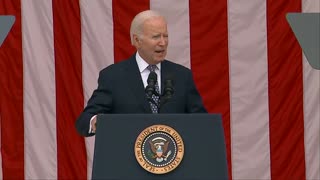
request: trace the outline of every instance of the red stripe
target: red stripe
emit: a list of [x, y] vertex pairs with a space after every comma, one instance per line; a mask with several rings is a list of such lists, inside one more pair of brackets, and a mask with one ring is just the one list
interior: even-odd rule
[[58, 178], [63, 179], [87, 179], [87, 164], [86, 151], [84, 139], [78, 135], [75, 129], [75, 122], [77, 117], [83, 109], [84, 103], [82, 84], [82, 72], [81, 49], [81, 35], [80, 12], [79, 1], [54, 0], [53, 3], [54, 40], [55, 56], [56, 91], [57, 115], [57, 144], [58, 174]]
[[227, 8], [227, 1], [219, 1], [205, 0], [207, 1], [190, 0], [190, 26], [191, 48], [191, 66], [197, 86], [204, 100], [207, 110], [212, 113], [221, 113], [223, 116], [223, 120], [226, 144], [230, 179], [232, 179], [231, 174], [231, 157], [230, 134], [230, 112], [229, 81], [228, 45]]
[[286, 0], [279, 0], [275, 1], [267, 1], [267, 14], [268, 44], [268, 60], [269, 96], [270, 130], [271, 178], [275, 180], [290, 179], [305, 179], [304, 138], [303, 109], [303, 88], [302, 65], [302, 52], [296, 39], [285, 18], [287, 12], [301, 12], [301, 0], [292, 0], [289, 2]]
[[21, 13], [21, 4], [20, 0], [2, 0], [0, 3], [0, 15], [15, 15], [16, 20], [12, 28], [0, 49], [0, 99], [0, 109], [1, 131], [1, 145], [2, 167], [3, 179], [24, 179], [24, 130], [23, 107], [23, 69], [22, 48]]
[[112, 2], [114, 30], [114, 52], [115, 62], [118, 62], [122, 60], [126, 59], [132, 55], [136, 50], [135, 49], [131, 44], [130, 35], [130, 30], [131, 22], [135, 15], [141, 11], [145, 10], [150, 9], [150, 4], [149, 0], [139, 0], [139, 4], [135, 1], [119, 0], [117, 0]]

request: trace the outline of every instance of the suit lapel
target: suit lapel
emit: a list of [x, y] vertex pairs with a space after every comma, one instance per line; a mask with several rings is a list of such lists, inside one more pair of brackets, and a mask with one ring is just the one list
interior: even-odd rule
[[143, 83], [139, 69], [135, 59], [135, 55], [128, 60], [128, 63], [125, 69], [127, 80], [130, 87], [135, 95], [137, 100], [141, 105], [145, 111], [145, 112], [150, 113], [151, 113], [150, 105], [149, 104], [146, 97]]

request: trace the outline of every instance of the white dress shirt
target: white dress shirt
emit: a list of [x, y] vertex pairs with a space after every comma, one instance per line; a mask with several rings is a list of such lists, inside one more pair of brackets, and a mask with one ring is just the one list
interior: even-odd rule
[[[150, 72], [147, 68], [149, 65], [146, 61], [142, 59], [142, 58], [139, 54], [137, 51], [136, 55], [136, 59], [138, 66], [143, 82], [145, 88], [148, 85], [147, 80]], [[157, 80], [159, 88], [160, 91], [161, 89], [161, 73], [160, 75], [161, 64], [160, 63], [156, 64], [157, 68], [156, 68], [155, 72], [157, 75]]]

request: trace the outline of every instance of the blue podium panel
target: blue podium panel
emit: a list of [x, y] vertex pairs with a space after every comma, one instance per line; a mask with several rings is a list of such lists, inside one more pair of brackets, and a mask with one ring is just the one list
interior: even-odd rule
[[[228, 179], [226, 152], [223, 128], [221, 116], [216, 114], [125, 114], [121, 115], [112, 114], [108, 115], [98, 115], [95, 143], [94, 160], [92, 178], [97, 179], [177, 179], [181, 180], [186, 179]], [[164, 125], [172, 128], [181, 136], [184, 146], [184, 155], [179, 165], [173, 170], [164, 174], [156, 174], [146, 171], [138, 162], [135, 155], [136, 141], [138, 137], [143, 137], [149, 133], [148, 128], [154, 125]], [[172, 167], [168, 166], [166, 170]]]

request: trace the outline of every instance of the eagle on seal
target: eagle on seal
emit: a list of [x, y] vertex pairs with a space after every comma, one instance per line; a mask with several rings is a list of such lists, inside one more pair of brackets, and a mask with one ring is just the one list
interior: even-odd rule
[[[165, 142], [166, 141], [155, 142], [155, 143], [151, 141], [149, 141], [150, 146], [152, 151], [154, 155], [152, 158], [156, 159], [157, 162], [162, 162], [164, 159], [166, 162], [167, 157], [171, 154], [171, 152], [170, 150], [167, 154], [168, 147], [169, 145], [169, 141]], [[163, 139], [162, 137], [161, 139]]]

